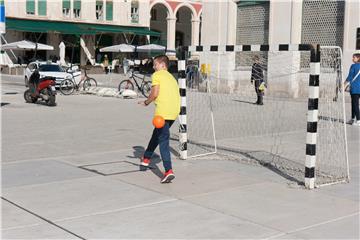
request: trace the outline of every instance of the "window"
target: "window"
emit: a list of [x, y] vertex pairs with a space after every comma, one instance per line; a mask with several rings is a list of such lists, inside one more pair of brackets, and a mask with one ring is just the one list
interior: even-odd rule
[[345, 1], [327, 1], [325, 2], [321, 1], [303, 0], [303, 10], [301, 28], [301, 42], [310, 44], [314, 43], [319, 44], [323, 46], [338, 46], [343, 47], [344, 26], [345, 6]]
[[179, 10], [176, 14], [176, 22], [179, 23], [180, 21], [180, 17]]
[[157, 19], [157, 10], [153, 8], [152, 10], [151, 8], [151, 20], [156, 21]]
[[63, 17], [70, 17], [70, 0], [63, 0], [62, 6], [63, 10]]
[[64, 71], [59, 65], [51, 64], [44, 64], [39, 66], [39, 71], [44, 72], [64, 72]]
[[38, 0], [38, 15], [42, 16], [46, 16], [47, 12], [47, 4], [46, 0]]
[[112, 21], [113, 19], [113, 1], [111, 1], [107, 0], [106, 3], [106, 20], [108, 21]]
[[131, 22], [134, 23], [138, 23], [139, 21], [139, 13], [138, 15], [139, 7], [139, 3], [140, 2], [132, 0], [134, 1], [131, 2]]
[[27, 0], [26, 3], [26, 13], [30, 15], [34, 15], [35, 13], [35, 0]]
[[357, 28], [357, 32], [356, 43], [356, 50], [360, 50], [360, 28]]
[[101, 1], [96, 1], [96, 19], [99, 20], [103, 20], [103, 1], [99, 0]]
[[74, 18], [80, 18], [81, 10], [81, 0], [74, 0], [73, 3], [73, 10]]

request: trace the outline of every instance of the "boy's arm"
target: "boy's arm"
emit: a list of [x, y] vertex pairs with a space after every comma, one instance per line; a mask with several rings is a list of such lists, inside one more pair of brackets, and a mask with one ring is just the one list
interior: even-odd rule
[[160, 86], [158, 85], [154, 85], [156, 86], [152, 86], [150, 95], [149, 96], [145, 101], [137, 102], [140, 104], [144, 106], [147, 106], [148, 105], [158, 97], [159, 93]]
[[355, 68], [354, 70], [354, 65], [350, 65], [352, 66], [350, 67], [348, 75], [344, 82], [344, 85], [346, 82], [350, 82], [355, 75], [354, 74]]

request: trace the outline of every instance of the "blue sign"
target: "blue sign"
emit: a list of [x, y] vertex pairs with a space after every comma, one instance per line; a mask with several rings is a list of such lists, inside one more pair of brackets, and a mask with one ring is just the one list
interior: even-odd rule
[[0, 0], [0, 34], [4, 34], [6, 29], [5, 24], [5, 8], [4, 1], [2, 0]]
[[0, 5], [0, 22], [5, 22], [5, 6], [4, 5]]

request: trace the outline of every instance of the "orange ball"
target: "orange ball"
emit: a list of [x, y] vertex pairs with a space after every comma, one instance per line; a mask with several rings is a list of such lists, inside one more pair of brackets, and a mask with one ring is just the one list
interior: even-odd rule
[[155, 128], [161, 128], [165, 125], [165, 121], [163, 117], [158, 115], [154, 116], [154, 117], [152, 122]]

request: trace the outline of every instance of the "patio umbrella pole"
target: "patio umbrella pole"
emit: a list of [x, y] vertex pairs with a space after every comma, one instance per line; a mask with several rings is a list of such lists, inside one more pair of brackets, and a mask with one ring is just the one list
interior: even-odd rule
[[72, 69], [73, 64], [74, 52], [74, 48], [75, 44], [72, 44], [72, 49], [71, 58], [71, 62], [70, 69]]

